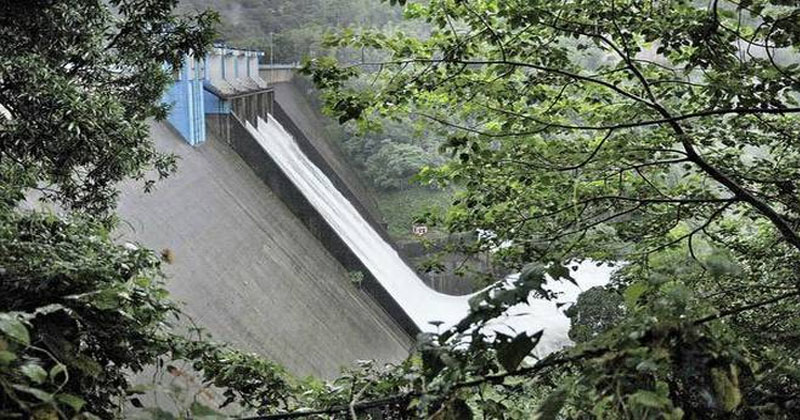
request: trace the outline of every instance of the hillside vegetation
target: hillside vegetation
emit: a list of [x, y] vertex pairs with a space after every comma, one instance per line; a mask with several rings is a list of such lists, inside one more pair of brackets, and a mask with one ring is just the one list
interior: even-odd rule
[[401, 17], [401, 9], [388, 7], [377, 0], [182, 0], [179, 8], [185, 11], [192, 11], [210, 8], [219, 12], [221, 16], [220, 33], [223, 39], [232, 45], [243, 47], [257, 48], [269, 52], [269, 34], [273, 33], [273, 50], [275, 62], [297, 62], [307, 55], [324, 55], [326, 48], [322, 47], [321, 36], [332, 28], [357, 25], [381, 26], [394, 22], [399, 22]]

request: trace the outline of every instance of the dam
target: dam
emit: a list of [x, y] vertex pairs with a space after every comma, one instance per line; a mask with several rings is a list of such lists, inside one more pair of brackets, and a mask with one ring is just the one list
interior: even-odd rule
[[[296, 109], [286, 112], [275, 99], [274, 86], [259, 78], [256, 52], [219, 47], [202, 61], [191, 57], [166, 99], [175, 102], [168, 124], [152, 124], [152, 136], [159, 149], [180, 156], [178, 173], [158, 184], [156, 192], [143, 195], [132, 186], [126, 187], [118, 209], [127, 226], [122, 236], [155, 249], [167, 249], [176, 257], [166, 270], [171, 279], [168, 287], [176, 299], [185, 302], [187, 314], [216, 337], [279, 362], [298, 375], [335, 376], [339, 369], [357, 359], [374, 359], [384, 363], [402, 360], [413, 346], [416, 333], [455, 324], [468, 313], [470, 296], [449, 296], [428, 288], [387, 239], [368, 200], [364, 200], [358, 185], [315, 134], [312, 142], [304, 131]], [[533, 332], [545, 329], [538, 351], [541, 355], [566, 345], [569, 322], [554, 302], [533, 299], [512, 309], [495, 327], [500, 332], [511, 328]], [[608, 270], [584, 263], [576, 276], [581, 287], [557, 283], [552, 288], [563, 291], [563, 301], [573, 301], [581, 290], [608, 281]], [[364, 279], [354, 283], [354, 272]]]
[[412, 340], [371, 297], [349, 280], [349, 273], [319, 242], [289, 209], [226, 143], [212, 135], [200, 146], [192, 147], [165, 124], [154, 124], [150, 132], [161, 150], [180, 156], [179, 172], [158, 184], [157, 190], [145, 195], [132, 185], [125, 189], [119, 207], [125, 237], [139, 242], [156, 250], [169, 249], [174, 255], [174, 263], [166, 265], [168, 288], [175, 299], [185, 303], [185, 310], [195, 323], [208, 329], [216, 339], [230, 342], [243, 349], [261, 354], [280, 363], [297, 375], [335, 376], [341, 367], [355, 360], [373, 358], [386, 362], [402, 360], [411, 348]]

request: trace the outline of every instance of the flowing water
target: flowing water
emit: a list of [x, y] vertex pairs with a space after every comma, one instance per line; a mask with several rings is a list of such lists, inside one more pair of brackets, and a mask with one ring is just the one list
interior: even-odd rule
[[[428, 287], [404, 261], [393, 247], [383, 239], [318, 167], [307, 158], [293, 138], [276, 120], [269, 116], [268, 122], [259, 119], [258, 128], [246, 123], [247, 129], [257, 140], [306, 198], [357, 256], [363, 264], [422, 331], [436, 331], [453, 325], [465, 317], [469, 309], [468, 299], [475, 295], [453, 296], [440, 293]], [[518, 305], [508, 311], [505, 317], [497, 320], [492, 327], [497, 331], [512, 332], [545, 330], [536, 352], [542, 355], [558, 349], [569, 343], [567, 336], [569, 321], [554, 301], [530, 298], [527, 304]], [[611, 271], [604, 267], [597, 267], [592, 263], [584, 263], [573, 276], [581, 287], [577, 287], [565, 282], [548, 282], [548, 288], [561, 293], [560, 302], [574, 302], [581, 290], [607, 282]], [[438, 328], [430, 322], [442, 322]]]

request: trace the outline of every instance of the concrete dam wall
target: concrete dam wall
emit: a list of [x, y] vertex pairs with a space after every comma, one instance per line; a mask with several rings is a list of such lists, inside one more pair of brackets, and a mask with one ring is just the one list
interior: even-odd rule
[[[185, 313], [216, 338], [279, 362], [294, 374], [332, 377], [356, 359], [373, 359], [384, 362], [400, 361], [407, 356], [417, 331], [392, 304], [394, 300], [368, 278], [356, 285], [352, 271], [362, 269], [357, 260], [304, 197], [245, 129], [242, 121], [255, 121], [272, 113], [274, 82], [284, 79], [291, 80], [295, 66], [274, 66], [269, 83], [259, 77], [258, 59], [264, 52], [233, 48], [218, 43], [203, 57], [187, 56], [162, 101], [171, 106], [167, 124], [152, 124], [151, 136], [159, 150], [179, 155], [178, 173], [157, 184], [155, 193], [144, 194], [134, 182], [123, 186], [119, 212], [124, 222], [118, 232], [120, 241], [137, 242], [155, 250], [170, 249], [175, 261], [164, 268], [170, 278], [168, 287], [176, 300], [185, 302]], [[354, 201], [358, 201], [355, 185], [324, 139], [315, 143], [307, 142], [306, 153], [313, 154]], [[296, 129], [315, 120], [299, 120], [296, 126], [287, 114], [285, 121]]]
[[357, 359], [376, 359], [384, 362], [403, 360], [412, 345], [412, 339], [364, 289], [351, 282], [349, 272], [239, 155], [231, 146], [212, 135], [205, 143], [195, 147], [188, 145], [167, 125], [153, 124], [152, 136], [159, 149], [180, 156], [178, 173], [159, 183], [152, 194], [143, 194], [138, 184], [124, 186], [119, 211], [127, 226], [122, 233], [124, 240], [137, 241], [151, 248], [172, 250], [176, 260], [165, 268], [170, 278], [169, 289], [177, 300], [185, 302], [187, 314], [216, 337], [279, 362], [298, 375], [314, 374], [332, 378], [344, 366]]

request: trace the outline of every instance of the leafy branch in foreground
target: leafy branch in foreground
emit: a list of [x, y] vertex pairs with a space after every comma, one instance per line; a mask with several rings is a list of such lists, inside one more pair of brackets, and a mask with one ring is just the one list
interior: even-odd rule
[[163, 324], [177, 309], [167, 298], [158, 274], [159, 260], [151, 252], [134, 247], [112, 246], [108, 232], [95, 221], [77, 218], [67, 222], [54, 215], [9, 212], [0, 215], [0, 262], [3, 291], [0, 301], [3, 335], [0, 339], [3, 355], [0, 364], [0, 383], [3, 389], [2, 412], [5, 417], [20, 413], [43, 417], [70, 417], [78, 413], [90, 413], [103, 417], [113, 417], [119, 408], [115, 401], [123, 396], [128, 384], [126, 370], [139, 371], [166, 350], [162, 338]]
[[[666, 392], [668, 385], [678, 392], [701, 395], [708, 403], [729, 414], [741, 404], [742, 393], [750, 392], [756, 375], [769, 375], [769, 369], [752, 371], [746, 349], [725, 335], [725, 328], [718, 325], [706, 325], [721, 318], [760, 309], [797, 296], [800, 292], [792, 292], [770, 299], [695, 320], [687, 320], [679, 301], [662, 302], [649, 308], [657, 310], [663, 319], [655, 320], [651, 312], [645, 312], [641, 302], [630, 301], [628, 311], [635, 312], [640, 319], [626, 319], [624, 325], [613, 328], [613, 334], [604, 335], [600, 340], [559, 353], [555, 353], [519, 368], [449, 382], [441, 388], [434, 386], [397, 393], [316, 409], [302, 409], [287, 413], [259, 416], [252, 419], [270, 419], [341, 415], [353, 410], [368, 413], [370, 409], [399, 405], [397, 411], [409, 417], [413, 413], [402, 408], [423, 403], [429, 405], [426, 409], [445, 410], [457, 402], [474, 401], [480, 389], [500, 389], [499, 394], [520, 392], [524, 379], [534, 380], [545, 386], [551, 379], [572, 371], [582, 371], [580, 379], [566, 381], [569, 386], [561, 386], [550, 396], [557, 398], [561, 408], [569, 399], [574, 406], [590, 405], [592, 399], [611, 400], [607, 394], [621, 393], [622, 413], [633, 418], [646, 418], [659, 412], [651, 409], [667, 410], [672, 418], [681, 418], [685, 412], [671, 403]], [[780, 409], [764, 400], [764, 405], [750, 410], [749, 414], [775, 415]], [[672, 283], [658, 291], [664, 295], [673, 293], [682, 286]], [[540, 401], [539, 415], [545, 416], [549, 405], [557, 401]], [[512, 406], [502, 407], [493, 417], [507, 417]], [[660, 382], [659, 376], [666, 371], [671, 371], [671, 383]], [[617, 381], [616, 385], [602, 384], [598, 396], [598, 382]], [[622, 378], [632, 375], [638, 378], [632, 383]], [[678, 357], [691, 354], [702, 359]], [[794, 364], [793, 373], [800, 373], [799, 367]], [[423, 349], [422, 365], [426, 366]], [[791, 396], [784, 402], [797, 400]], [[591, 411], [594, 407], [582, 407]], [[623, 337], [622, 343], [616, 341]]]
[[[235, 401], [240, 410], [273, 412], [295, 408], [293, 394], [301, 392], [303, 383], [294, 379], [280, 367], [255, 355], [242, 352], [225, 345], [213, 343], [203, 334], [183, 334], [178, 326], [181, 315], [178, 306], [169, 299], [161, 269], [162, 260], [154, 252], [131, 244], [115, 244], [105, 221], [79, 216], [65, 217], [37, 212], [0, 212], [0, 281], [4, 288], [0, 300], [0, 416], [7, 418], [30, 416], [40, 418], [123, 418], [131, 415], [129, 403], [138, 393], [132, 373], [140, 373], [180, 361], [187, 361], [201, 379], [203, 389], [214, 386], [223, 390], [223, 400], [214, 401], [223, 407]], [[137, 398], [132, 407], [142, 407]], [[160, 411], [161, 407], [147, 407]]]
[[[790, 417], [797, 400], [798, 288], [800, 284], [800, 147], [798, 126], [800, 79], [796, 50], [800, 45], [800, 8], [778, 1], [649, 2], [632, 0], [574, 1], [435, 0], [430, 2], [404, 2], [406, 17], [426, 21], [431, 32], [424, 38], [368, 30], [346, 31], [328, 38], [331, 46], [362, 49], [383, 60], [344, 63], [322, 58], [307, 63], [307, 70], [324, 91], [329, 110], [342, 120], [375, 121], [387, 117], [426, 124], [453, 158], [446, 165], [423, 169], [419, 179], [435, 184], [456, 184], [461, 192], [445, 216], [432, 220], [455, 232], [483, 232], [464, 251], [491, 251], [499, 264], [520, 271], [532, 264], [569, 265], [576, 261], [625, 262], [609, 287], [626, 305], [610, 308], [616, 324], [588, 333], [576, 348], [607, 348], [609, 354], [588, 359], [551, 374], [522, 381], [540, 390], [526, 400], [540, 404], [551, 416], [617, 418], [750, 418], [754, 416]], [[468, 342], [472, 360], [499, 350], [480, 341]], [[468, 321], [461, 332], [487, 321], [481, 318]], [[479, 387], [460, 397], [466, 401], [479, 397]], [[577, 305], [576, 320], [587, 310]], [[525, 292], [508, 304], [525, 301]]]

